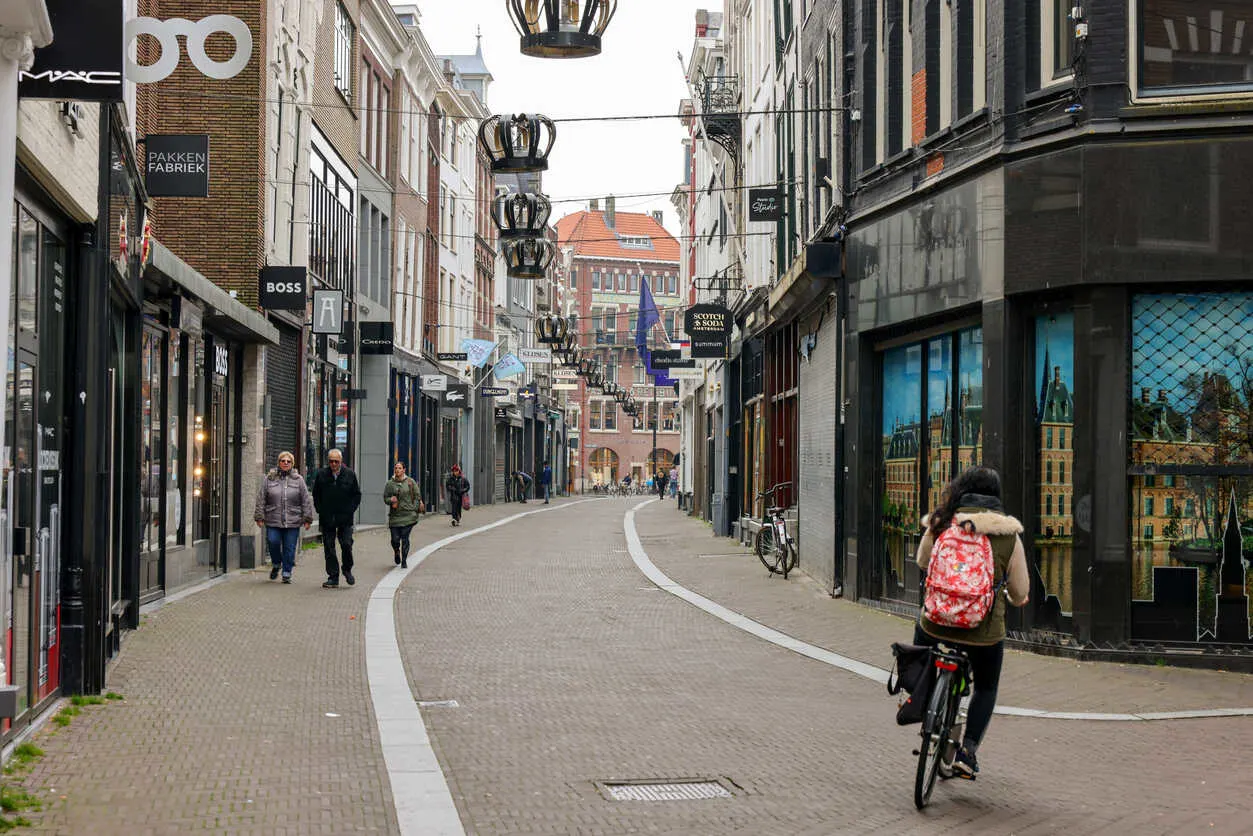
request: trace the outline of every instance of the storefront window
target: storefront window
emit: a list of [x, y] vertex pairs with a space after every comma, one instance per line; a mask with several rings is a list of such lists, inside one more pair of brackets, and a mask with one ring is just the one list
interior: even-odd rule
[[205, 363], [205, 341], [197, 339], [195, 343], [194, 351], [193, 378], [195, 387], [194, 412], [192, 423], [192, 446], [193, 478], [192, 501], [193, 541], [207, 540], [209, 536], [209, 519], [208, 508], [210, 477], [207, 457], [208, 445], [207, 426], [208, 396]]
[[917, 602], [919, 571], [913, 561], [919, 537], [919, 501], [921, 456], [920, 429], [923, 345], [915, 344], [889, 350], [883, 354], [883, 437], [881, 536], [885, 568], [884, 593], [889, 598]]
[[[953, 476], [982, 459], [982, 330], [975, 328], [892, 349], [883, 352], [883, 404], [881, 530], [883, 588], [885, 597], [918, 604], [921, 573], [914, 560], [921, 533], [921, 517], [942, 502], [944, 490]], [[920, 420], [925, 410], [926, 426]]]
[[182, 449], [185, 443], [182, 433], [186, 425], [187, 398], [183, 371], [185, 347], [185, 340], [177, 330], [171, 330], [168, 339], [169, 348], [168, 365], [169, 369], [167, 393], [169, 404], [166, 414], [167, 439], [166, 484], [166, 545], [181, 545], [186, 543], [186, 534], [184, 526], [184, 483], [185, 475], [182, 464]]
[[1253, 559], [1253, 293], [1137, 294], [1132, 302], [1131, 437], [1130, 491], [1132, 508], [1133, 594], [1132, 635], [1142, 639], [1242, 643], [1253, 641], [1249, 592], [1253, 585], [1253, 570], [1244, 564]]
[[[1073, 386], [1074, 372], [1074, 315], [1067, 312], [1037, 317], [1035, 325], [1035, 391], [1039, 392], [1034, 411], [1036, 430], [1037, 461], [1042, 478], [1036, 487], [1043, 506], [1036, 523], [1033, 552], [1045, 591], [1044, 610], [1054, 610], [1057, 614], [1069, 616], [1072, 612], [1073, 514], [1073, 485], [1067, 475], [1073, 473], [1074, 451], [1067, 443], [1073, 440], [1074, 408]], [[1045, 615], [1044, 622], [1052, 621]]]
[[162, 432], [164, 421], [163, 385], [165, 372], [163, 360], [163, 334], [154, 328], [144, 328], [140, 356], [141, 410], [141, 424], [140, 429], [142, 464], [141, 503], [141, 552], [159, 551], [161, 547], [161, 501], [163, 493], [162, 462], [164, 447]]

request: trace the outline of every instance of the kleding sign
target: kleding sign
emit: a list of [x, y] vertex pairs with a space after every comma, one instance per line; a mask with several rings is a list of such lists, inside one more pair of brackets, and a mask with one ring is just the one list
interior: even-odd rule
[[209, 193], [209, 135], [153, 135], [149, 134], [144, 140], [145, 184], [149, 195], [153, 197], [207, 197]]

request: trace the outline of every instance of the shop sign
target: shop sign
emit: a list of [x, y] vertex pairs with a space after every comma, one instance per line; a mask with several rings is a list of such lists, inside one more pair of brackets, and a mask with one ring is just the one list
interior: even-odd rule
[[480, 393], [482, 397], [504, 397], [509, 395], [509, 389], [505, 387], [489, 387], [485, 386], [480, 388]]
[[[182, 54], [179, 38], [183, 36], [187, 45], [187, 57], [198, 72], [205, 77], [217, 80], [226, 80], [237, 76], [250, 62], [253, 51], [253, 37], [248, 25], [239, 18], [218, 13], [195, 21], [177, 17], [165, 20], [149, 17], [136, 17], [126, 22], [122, 44], [125, 49], [141, 35], [148, 35], [160, 44], [160, 58], [151, 65], [141, 65], [126, 58], [126, 77], [135, 84], [160, 82], [175, 72], [181, 62]], [[206, 40], [217, 34], [225, 34], [233, 40], [234, 46], [230, 59], [220, 60], [209, 57], [206, 51]]]
[[558, 368], [551, 371], [551, 378], [558, 379], [572, 380], [578, 377], [576, 370], [567, 368]]
[[659, 349], [651, 352], [650, 357], [650, 364], [654, 370], [688, 369], [695, 368], [695, 360], [690, 358], [684, 359], [681, 350], [665, 350]]
[[465, 362], [468, 360], [468, 356], [466, 352], [438, 352], [437, 355], [438, 360], [449, 362]]
[[445, 391], [443, 401], [445, 406], [453, 408], [467, 409], [469, 400], [469, 388], [467, 384], [459, 383], [448, 385]]
[[758, 188], [749, 190], [749, 222], [778, 222], [782, 217], [782, 191], [775, 188]]
[[209, 135], [159, 135], [149, 134], [144, 138], [145, 160], [145, 184], [150, 197], [207, 197], [209, 193]]
[[215, 374], [226, 377], [229, 373], [229, 353], [227, 347], [223, 345], [214, 345], [215, 357]]
[[446, 375], [439, 374], [433, 375], [422, 375], [420, 385], [423, 390], [434, 392], [438, 391], [441, 392], [447, 390], [448, 379]]
[[575, 391], [579, 389], [579, 384], [575, 383], [553, 383], [550, 388], [555, 391]]
[[362, 354], [389, 355], [393, 353], [394, 339], [394, 332], [393, 323], [388, 321], [380, 322], [359, 322], [359, 343]]
[[304, 311], [307, 303], [307, 269], [302, 266], [276, 266], [262, 268], [259, 274], [259, 303], [262, 308], [273, 310]]
[[508, 420], [508, 411], [507, 407], [494, 407], [494, 416], [496, 420]]
[[545, 348], [519, 348], [517, 355], [518, 359], [525, 363], [551, 363], [552, 356], [551, 349]]
[[368, 397], [366, 389], [345, 389], [345, 398], [348, 400], [364, 400]]
[[325, 289], [313, 290], [313, 309], [312, 332], [316, 334], [339, 335], [343, 333], [344, 319], [343, 315], [344, 299], [344, 291]]
[[710, 304], [699, 304], [691, 307], [685, 312], [684, 329], [690, 339], [690, 357], [695, 358], [726, 358], [729, 346], [729, 338], [734, 324], [730, 310], [723, 306]]
[[53, 43], [35, 50], [32, 68], [19, 72], [18, 97], [76, 101], [123, 102], [124, 42], [124, 5], [122, 0], [45, 0], [54, 35]]

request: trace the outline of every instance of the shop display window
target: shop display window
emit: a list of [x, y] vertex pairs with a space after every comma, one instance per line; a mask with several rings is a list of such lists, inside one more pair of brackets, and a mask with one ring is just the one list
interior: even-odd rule
[[1233, 643], [1253, 643], [1253, 613], [1249, 593], [1253, 586], [1253, 385], [1253, 293], [1137, 294], [1132, 303], [1129, 500], [1132, 559], [1133, 637], [1141, 639]]
[[982, 331], [975, 328], [889, 349], [882, 353], [882, 400], [880, 546], [883, 596], [913, 604], [918, 604], [921, 575], [914, 559], [922, 533], [921, 518], [942, 501], [945, 486], [960, 470], [982, 462]]
[[1073, 610], [1072, 581], [1074, 520], [1073, 516], [1074, 430], [1074, 315], [1070, 311], [1036, 317], [1034, 353], [1036, 370], [1033, 391], [1038, 392], [1033, 412], [1035, 431], [1038, 482], [1036, 486], [1038, 499], [1032, 552], [1044, 589], [1042, 624], [1056, 628], [1055, 615], [1070, 616]]

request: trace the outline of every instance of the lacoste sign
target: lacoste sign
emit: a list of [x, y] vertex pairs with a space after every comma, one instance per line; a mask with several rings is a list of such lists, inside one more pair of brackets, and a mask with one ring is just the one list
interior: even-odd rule
[[209, 193], [209, 135], [148, 135], [145, 140], [145, 184], [150, 197], [207, 197]]
[[450, 384], [444, 394], [443, 404], [447, 407], [463, 409], [467, 407], [469, 398], [469, 390], [467, 384]]

